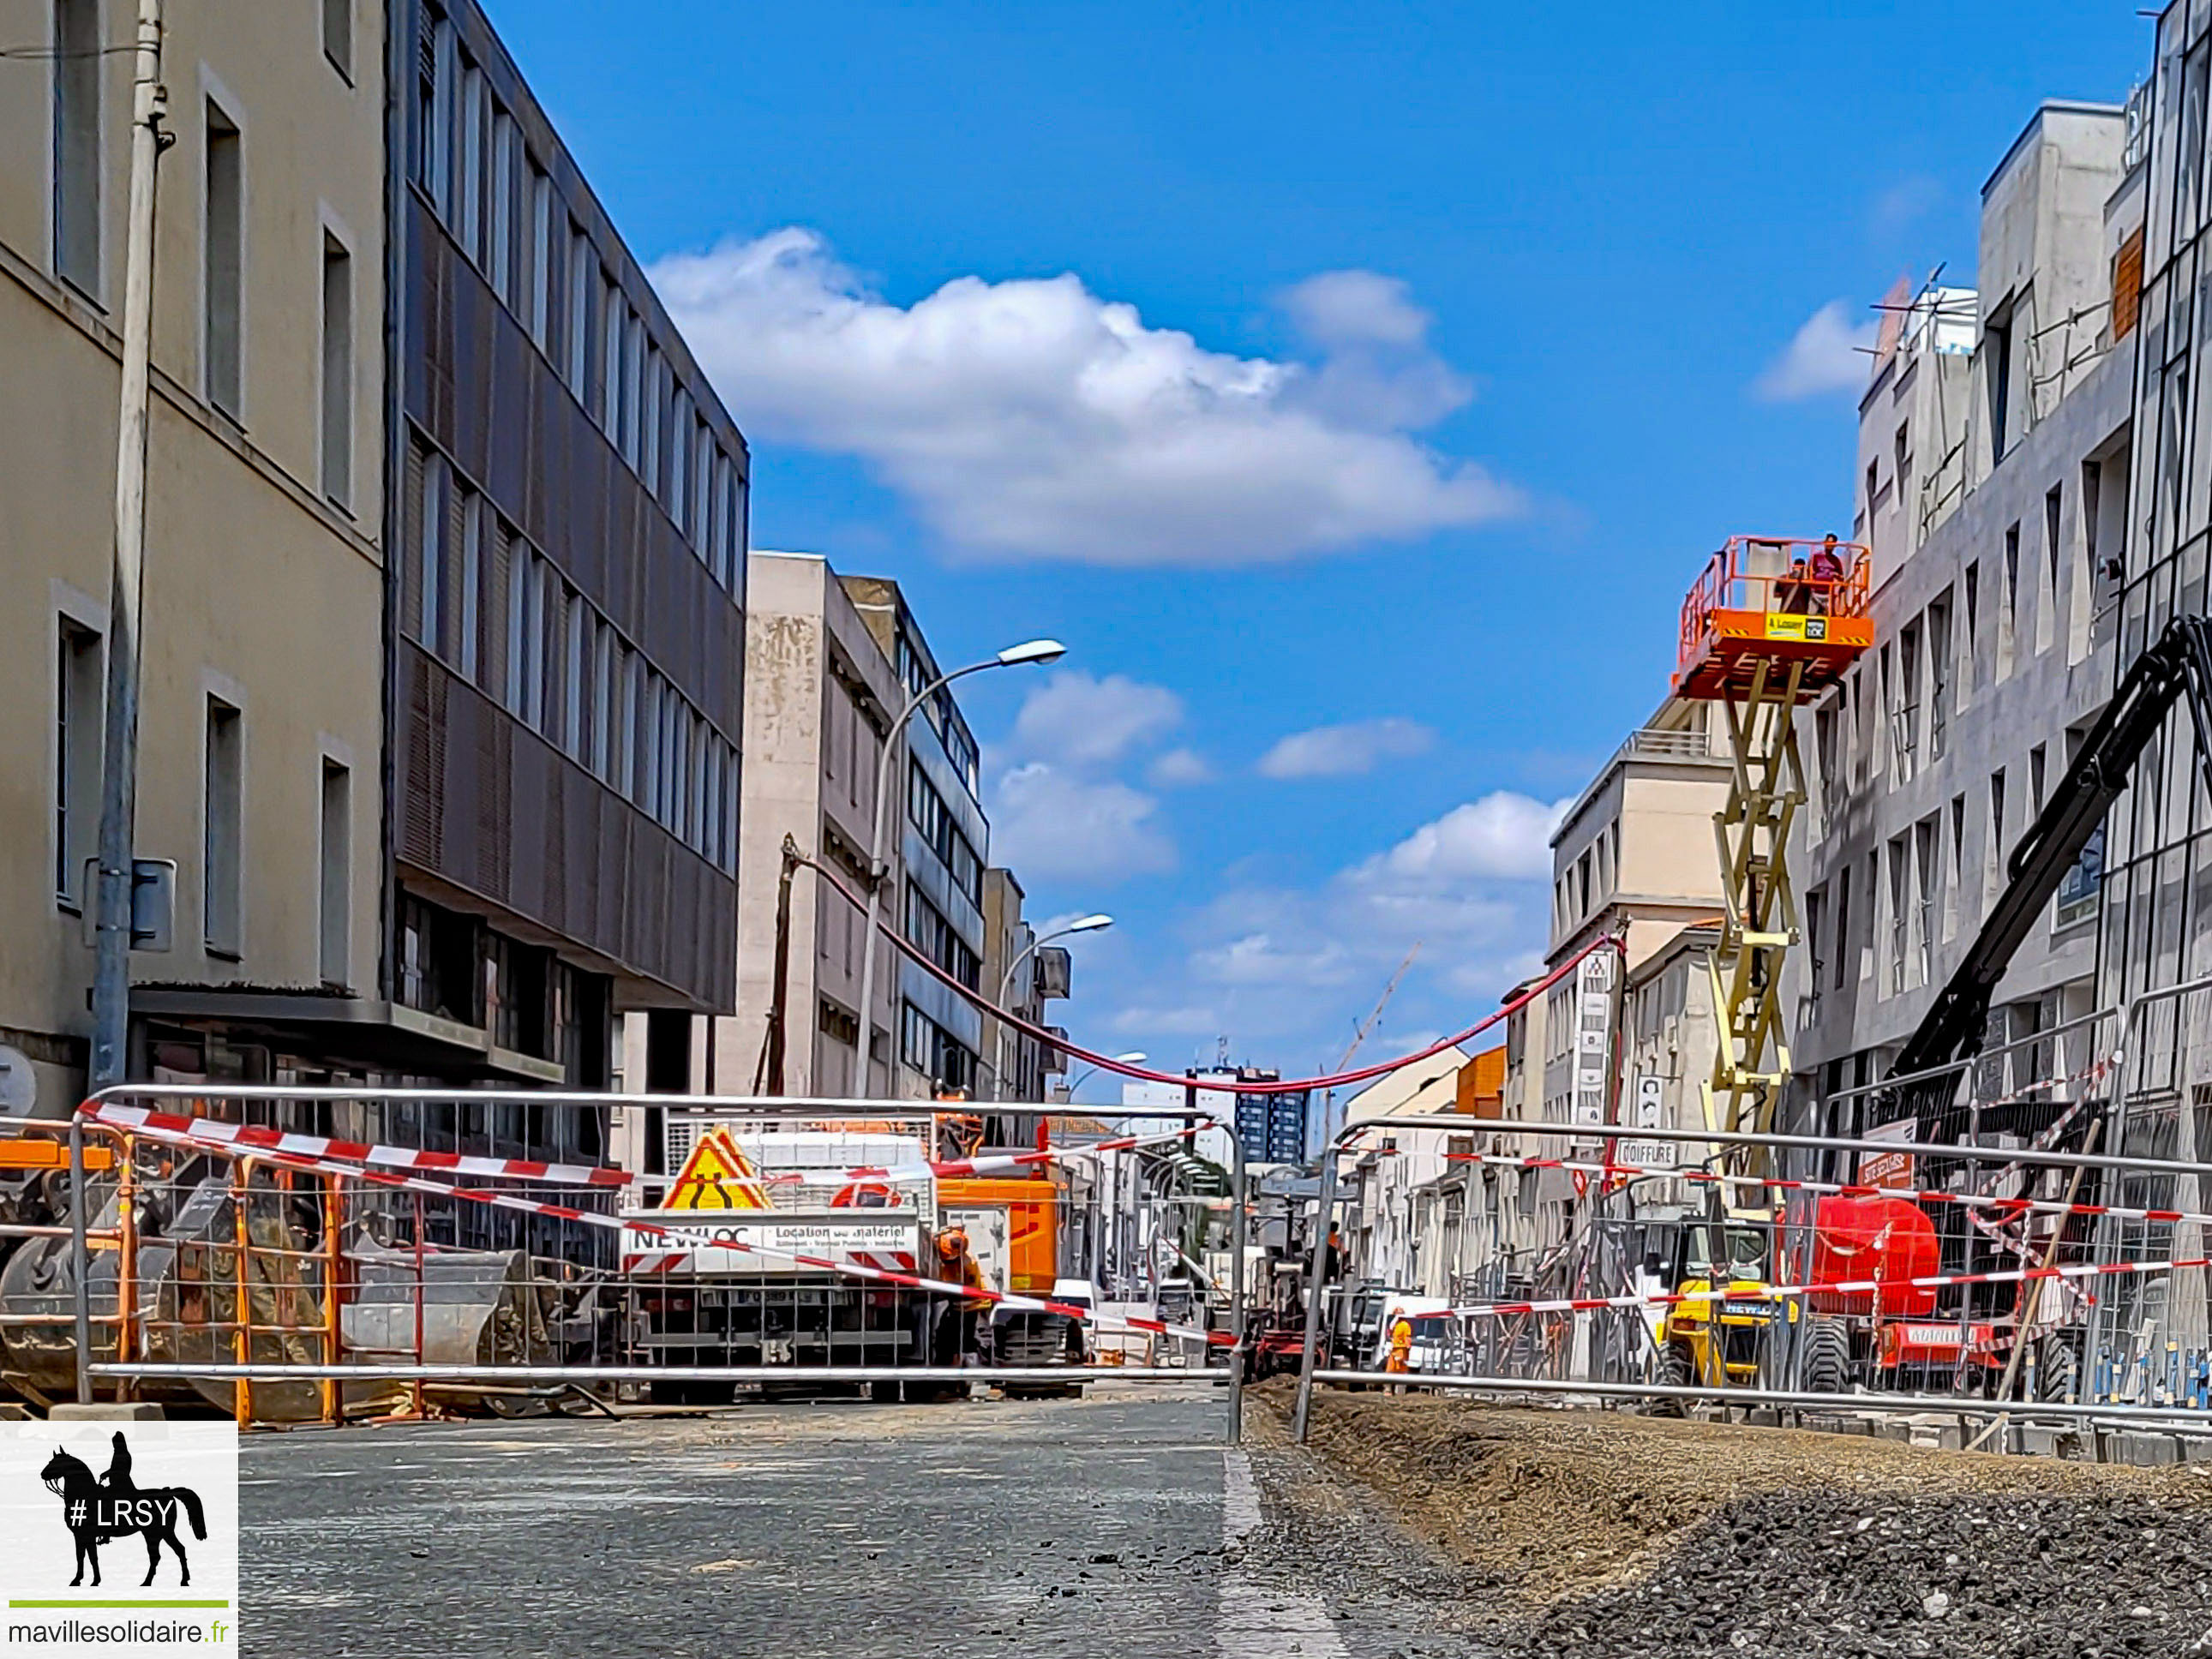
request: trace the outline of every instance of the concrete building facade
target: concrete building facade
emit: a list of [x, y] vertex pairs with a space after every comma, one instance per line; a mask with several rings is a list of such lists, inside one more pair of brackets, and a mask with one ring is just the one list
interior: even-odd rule
[[[383, 13], [379, 4], [241, 9], [180, 1], [169, 6], [161, 67], [168, 99], [156, 208], [136, 853], [177, 863], [173, 949], [133, 957], [132, 1075], [311, 1081], [356, 1075], [300, 1008], [374, 997], [379, 981], [383, 550], [381, 276], [385, 186]], [[117, 0], [4, 0], [0, 39], [40, 48], [0, 61], [0, 469], [9, 509], [0, 530], [1, 625], [9, 660], [0, 769], [11, 781], [1, 809], [0, 1097], [48, 1116], [69, 1111], [84, 1085], [93, 967], [86, 870], [97, 841], [110, 599], [131, 82], [133, 9]]]
[[[762, 1063], [769, 1012], [775, 1001], [775, 932], [784, 838], [830, 866], [849, 893], [864, 894], [881, 740], [903, 698], [890, 665], [825, 558], [762, 550], [749, 556], [744, 792], [740, 805], [736, 1015], [714, 1021], [708, 1073], [714, 1092], [743, 1095], [767, 1077]], [[798, 872], [792, 893], [785, 993], [784, 1085], [788, 1093], [848, 1096], [859, 1092], [854, 1054], [864, 917], [852, 903], [810, 872]], [[895, 978], [878, 966], [877, 1029], [891, 1029]]]
[[[1984, 187], [1978, 294], [1954, 288], [1918, 298], [1887, 332], [1860, 410], [1860, 522], [1873, 549], [1875, 646], [1799, 723], [1811, 794], [1799, 867], [1804, 941], [1794, 1060], [1808, 1097], [1824, 1099], [1876, 1079], [1934, 1002], [2005, 883], [2004, 861], [2111, 694], [2115, 675], [2117, 568], [2133, 443], [2133, 331], [2112, 326], [2112, 214], [2127, 215], [2121, 109], [2052, 103], [2039, 109]], [[2094, 1000], [2100, 840], [2014, 959], [1991, 1012], [1994, 1039], [2025, 1037], [2087, 1014]], [[1865, 1126], [1855, 1105], [1834, 1126], [1844, 1133]]]
[[[842, 575], [821, 556], [760, 550], [749, 557], [744, 789], [739, 807], [736, 1013], [696, 1024], [690, 1064], [714, 1092], [744, 1095], [768, 1079], [762, 1059], [776, 989], [776, 917], [784, 839], [830, 868], [847, 893], [864, 897], [884, 735], [909, 696], [939, 673], [896, 582]], [[864, 1081], [856, 1054], [865, 915], [827, 882], [801, 869], [793, 889], [784, 985], [784, 1093], [924, 1099], [943, 1090], [975, 1090], [983, 1040], [976, 1010], [878, 939], [877, 951], [874, 1066]], [[985, 976], [988, 826], [975, 796], [977, 749], [955, 702], [943, 693], [910, 719], [892, 768], [884, 848], [883, 916], [969, 989], [996, 989]]]
[[[1033, 1025], [1045, 1024], [1048, 1001], [1072, 995], [1072, 954], [1064, 945], [1038, 945], [1036, 929], [1024, 914], [1026, 896], [1013, 872], [994, 865], [983, 872], [985, 937], [981, 983], [1000, 1005]], [[981, 1097], [993, 1101], [1043, 1103], [1050, 1079], [1066, 1074], [1066, 1061], [1060, 1049], [994, 1020], [988, 1020], [982, 1077]], [[986, 1145], [1034, 1143], [1035, 1115], [1023, 1114], [987, 1130]]]
[[[982, 883], [988, 854], [988, 828], [980, 800], [980, 748], [948, 687], [930, 697], [903, 729], [890, 836], [897, 842], [895, 868], [884, 889], [884, 912], [940, 969], [973, 990], [982, 987], [981, 962], [986, 945]], [[878, 976], [894, 981], [896, 1023], [876, 1029], [882, 1051], [870, 1060], [895, 1086], [889, 1091], [911, 1098], [976, 1089], [983, 1041], [982, 1019], [975, 1006], [908, 959], [881, 946]], [[896, 580], [877, 577], [846, 577], [847, 592], [902, 688], [902, 700], [918, 695], [942, 672]]]

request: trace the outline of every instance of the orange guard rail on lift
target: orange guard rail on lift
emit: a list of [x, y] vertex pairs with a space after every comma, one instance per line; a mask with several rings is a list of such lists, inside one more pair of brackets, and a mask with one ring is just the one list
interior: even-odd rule
[[1809, 573], [1813, 556], [1829, 544], [1825, 538], [1735, 536], [1712, 556], [1682, 605], [1674, 691], [1685, 698], [1737, 697], [1748, 690], [1759, 669], [1796, 659], [1804, 665], [1798, 686], [1801, 701], [1833, 684], [1874, 640], [1874, 623], [1868, 613], [1870, 556], [1865, 545], [1838, 541], [1832, 547], [1845, 568], [1840, 578], [1814, 579]]

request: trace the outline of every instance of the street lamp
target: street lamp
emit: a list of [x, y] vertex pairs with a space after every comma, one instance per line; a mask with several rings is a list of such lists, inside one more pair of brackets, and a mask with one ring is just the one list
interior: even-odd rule
[[[1092, 914], [1082, 917], [1058, 929], [1034, 939], [1010, 961], [1000, 981], [993, 1006], [1004, 1009], [1015, 972], [1040, 946], [1057, 939], [1078, 933], [1103, 930], [1113, 926], [1113, 917], [1103, 914]], [[986, 1014], [984, 1037], [986, 1048], [996, 1056], [996, 1017]], [[1003, 1071], [995, 1062], [993, 1066], [993, 1099], [1003, 1099]]]
[[[1094, 1064], [1078, 1074], [1067, 1086], [1071, 1104], [1075, 1091], [1103, 1067]], [[1148, 1054], [1142, 1051], [1133, 1051], [1112, 1056], [1113, 1060], [1120, 1064], [1133, 1065], [1140, 1064], [1148, 1059]]]
[[[873, 818], [868, 854], [868, 903], [862, 950], [862, 967], [858, 1016], [857, 1097], [871, 1098], [873, 984], [884, 868], [881, 859], [891, 765], [903, 728], [917, 708], [952, 681], [988, 669], [1050, 663], [1065, 655], [1066, 647], [1055, 640], [1037, 639], [1009, 647], [993, 656], [942, 675], [912, 694], [885, 733], [878, 770]], [[894, 1031], [891, 1064], [895, 1067], [896, 1035]]]

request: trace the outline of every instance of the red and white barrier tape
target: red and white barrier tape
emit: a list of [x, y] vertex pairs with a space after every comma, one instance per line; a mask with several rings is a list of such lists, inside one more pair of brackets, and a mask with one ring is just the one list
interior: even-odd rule
[[1818, 1293], [1868, 1295], [1885, 1291], [1935, 1289], [1963, 1285], [2154, 1274], [2212, 1267], [2212, 1258], [2195, 1257], [2165, 1261], [2075, 1264], [1885, 1280], [1866, 1279], [1678, 1292], [1661, 1292], [1492, 1304], [1454, 1308], [1453, 1316], [1468, 1318], [1677, 1306], [1716, 1302], [1784, 1302]]
[[[270, 1150], [256, 1154], [270, 1163], [318, 1173], [335, 1174], [389, 1188], [421, 1192], [617, 1231], [629, 1230], [649, 1237], [702, 1243], [713, 1248], [859, 1279], [986, 1302], [1016, 1310], [1048, 1312], [1088, 1321], [1105, 1328], [1188, 1338], [1218, 1346], [1234, 1346], [1229, 1334], [1123, 1316], [1108, 1316], [1074, 1304], [928, 1279], [918, 1275], [793, 1252], [767, 1249], [735, 1238], [720, 1237], [711, 1224], [675, 1226], [622, 1218], [505, 1193], [478, 1191], [378, 1169], [362, 1168], [322, 1158]], [[141, 1125], [137, 1132], [149, 1138], [193, 1147], [230, 1145], [228, 1141], [211, 1141], [194, 1133], [206, 1121], [185, 1119], [183, 1129]]]
[[597, 1166], [491, 1158], [357, 1142], [157, 1111], [148, 1108], [95, 1100], [81, 1109], [88, 1118], [118, 1128], [148, 1133], [188, 1134], [199, 1141], [256, 1155], [276, 1153], [386, 1167], [495, 1178], [611, 1188], [626, 1185], [635, 1177], [624, 1170]]
[[1731, 1176], [1711, 1170], [1495, 1154], [1449, 1153], [1447, 1159], [1528, 1169], [1551, 1169], [1604, 1176], [1662, 1176], [1706, 1185], [1748, 1185], [1853, 1198], [1890, 1197], [1920, 1204], [1936, 1204], [1995, 1211], [2002, 1218], [2032, 1213], [2098, 1217], [2169, 1224], [2193, 1223], [2212, 1226], [2212, 1212], [2145, 1208], [1930, 1189], [1905, 1189], [1809, 1180]]

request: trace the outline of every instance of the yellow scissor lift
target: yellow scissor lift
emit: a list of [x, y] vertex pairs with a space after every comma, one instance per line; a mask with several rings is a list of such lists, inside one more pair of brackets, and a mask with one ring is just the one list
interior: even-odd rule
[[[1782, 998], [1784, 957], [1802, 936], [1786, 850], [1795, 814], [1807, 798], [1794, 711], [1833, 685], [1874, 641], [1868, 610], [1868, 550], [1858, 544], [1789, 538], [1734, 537], [1713, 557], [1683, 605], [1674, 692], [1682, 698], [1721, 703], [1729, 744], [1731, 790], [1714, 822], [1724, 903], [1721, 941], [1709, 964], [1718, 1035], [1713, 1073], [1702, 1089], [1706, 1127], [1724, 1132], [1769, 1132], [1790, 1069]], [[1723, 1297], [1679, 1304], [1658, 1331], [1662, 1374], [1717, 1383], [1756, 1381], [1771, 1304], [1755, 1300], [1763, 1272], [1740, 1247], [1717, 1248], [1753, 1226], [1771, 1232], [1771, 1206], [1740, 1204], [1731, 1183], [1728, 1199], [1705, 1224], [1713, 1241], [1705, 1267], [1680, 1280], [1678, 1290]], [[1723, 1148], [1720, 1168], [1756, 1186], [1770, 1170], [1765, 1148]]]

